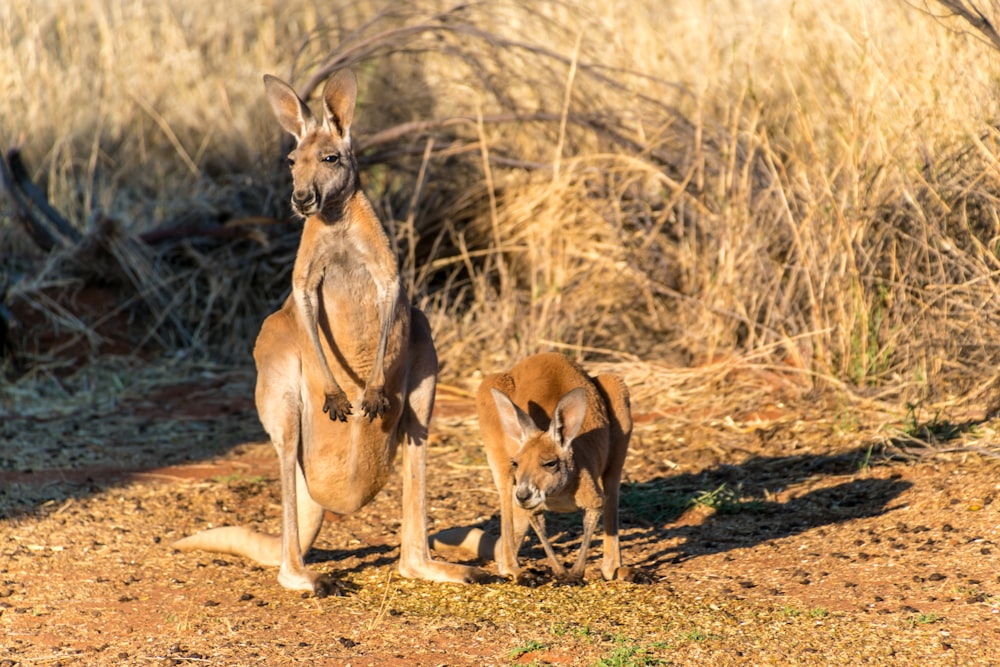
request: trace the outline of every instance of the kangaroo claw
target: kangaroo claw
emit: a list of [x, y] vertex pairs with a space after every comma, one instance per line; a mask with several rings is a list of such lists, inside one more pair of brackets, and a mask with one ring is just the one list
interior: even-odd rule
[[340, 395], [328, 394], [323, 407], [323, 413], [329, 413], [330, 420], [337, 421], [346, 422], [349, 415], [352, 414], [352, 406], [345, 395], [342, 392]]
[[362, 411], [368, 416], [370, 421], [374, 421], [375, 418], [383, 416], [389, 407], [389, 401], [382, 388], [376, 389], [368, 388], [362, 401]]

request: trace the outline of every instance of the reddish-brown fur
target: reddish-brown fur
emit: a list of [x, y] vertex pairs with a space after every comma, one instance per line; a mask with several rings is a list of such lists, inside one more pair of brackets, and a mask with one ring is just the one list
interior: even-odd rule
[[410, 305], [401, 285], [396, 260], [388, 236], [359, 185], [357, 165], [350, 146], [350, 129], [358, 86], [353, 73], [343, 70], [328, 81], [323, 92], [324, 116], [318, 121], [288, 85], [271, 76], [264, 77], [269, 99], [280, 124], [296, 138], [298, 144], [289, 157], [294, 183], [292, 206], [306, 220], [292, 274], [292, 295], [263, 324], [253, 352], [259, 374], [255, 395], [259, 416], [279, 456], [282, 496], [282, 537], [267, 536], [239, 526], [209, 530], [175, 542], [177, 549], [202, 549], [243, 555], [265, 564], [280, 565], [279, 582], [288, 589], [323, 592], [323, 580], [305, 567], [303, 556], [319, 534], [325, 509], [348, 514], [366, 505], [387, 481], [399, 444], [403, 442], [403, 506], [400, 571], [403, 576], [441, 581], [470, 582], [482, 576], [476, 568], [431, 560], [427, 544], [426, 511], [426, 440], [436, 386], [437, 360], [426, 317]]
[[[618, 533], [618, 503], [621, 477], [632, 428], [628, 389], [621, 377], [614, 375], [591, 376], [560, 353], [543, 353], [525, 358], [508, 372], [489, 375], [482, 381], [477, 396], [477, 407], [485, 449], [500, 499], [501, 535], [495, 547], [479, 529], [450, 529], [433, 536], [434, 545], [454, 547], [483, 556], [495, 555], [501, 575], [516, 577], [521, 571], [516, 557], [529, 525], [534, 529], [558, 577], [583, 578], [591, 538], [602, 515], [604, 528], [602, 574], [605, 579], [631, 577], [631, 569], [622, 567]], [[578, 558], [568, 573], [551, 548], [545, 529], [544, 511], [569, 512], [584, 510], [584, 533]]]

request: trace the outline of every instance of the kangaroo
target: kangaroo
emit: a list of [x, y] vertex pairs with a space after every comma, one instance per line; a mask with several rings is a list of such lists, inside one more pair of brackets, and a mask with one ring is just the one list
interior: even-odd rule
[[[473, 552], [480, 558], [494, 555], [501, 575], [517, 577], [522, 571], [516, 558], [529, 526], [534, 529], [558, 579], [581, 580], [584, 574], [589, 546], [603, 511], [604, 540], [601, 573], [606, 580], [632, 578], [632, 569], [622, 567], [618, 530], [618, 504], [621, 478], [632, 428], [628, 387], [618, 375], [603, 375], [593, 378], [560, 353], [544, 353], [526, 357], [508, 372], [489, 375], [482, 382], [477, 393], [477, 407], [486, 454], [500, 498], [501, 535], [498, 544], [478, 529], [449, 529], [433, 536], [434, 548], [451, 547]], [[543, 511], [572, 512], [582, 508], [584, 532], [578, 556], [569, 573], [558, 559], [547, 537]]]
[[[295, 138], [296, 146], [287, 159], [293, 176], [292, 208], [305, 222], [293, 268], [291, 293], [280, 309], [264, 320], [253, 353], [258, 373], [255, 396], [259, 417], [278, 455], [282, 502], [282, 536], [265, 535], [240, 526], [215, 528], [179, 540], [172, 545], [181, 550], [199, 549], [245, 556], [262, 564], [279, 566], [278, 582], [287, 589], [325, 595], [327, 580], [306, 568], [303, 557], [318, 535], [326, 509], [345, 515], [359, 510], [377, 494], [389, 477], [400, 442], [404, 442], [402, 454], [403, 500], [399, 570], [403, 577], [466, 583], [480, 580], [484, 574], [479, 568], [431, 560], [427, 543], [426, 441], [436, 388], [437, 358], [426, 316], [408, 302], [388, 235], [360, 187], [359, 168], [351, 148], [350, 131], [357, 95], [357, 81], [353, 72], [344, 69], [330, 78], [323, 89], [323, 118], [319, 121], [289, 85], [270, 75], [264, 77], [266, 93], [279, 124]], [[353, 412], [354, 402], [360, 403], [360, 415]]]

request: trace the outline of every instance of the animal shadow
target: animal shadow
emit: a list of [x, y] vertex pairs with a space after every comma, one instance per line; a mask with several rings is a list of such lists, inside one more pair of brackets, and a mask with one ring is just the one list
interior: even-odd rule
[[[621, 504], [624, 548], [629, 552], [641, 552], [646, 556], [635, 565], [648, 571], [701, 556], [755, 546], [765, 542], [799, 534], [811, 529], [856, 519], [877, 516], [893, 510], [892, 502], [913, 485], [909, 482], [891, 477], [887, 479], [860, 477], [833, 486], [816, 489], [782, 502], [773, 500], [774, 494], [813, 477], [854, 475], [862, 463], [870, 460], [871, 452], [867, 446], [834, 455], [803, 455], [779, 457], [753, 457], [737, 465], [719, 465], [700, 472], [623, 484]], [[715, 510], [700, 523], [671, 526], [688, 511], [699, 505]], [[677, 538], [684, 540], [677, 546]], [[660, 544], [670, 545], [657, 549]]]

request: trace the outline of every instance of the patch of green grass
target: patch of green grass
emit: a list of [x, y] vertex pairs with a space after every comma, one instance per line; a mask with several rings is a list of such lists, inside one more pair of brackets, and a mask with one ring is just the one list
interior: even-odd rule
[[690, 507], [701, 506], [707, 507], [721, 514], [734, 514], [749, 510], [758, 510], [762, 507], [760, 500], [743, 500], [739, 489], [731, 489], [724, 483], [712, 491], [704, 491], [692, 498], [689, 504]]
[[730, 488], [724, 483], [713, 489], [683, 492], [673, 491], [662, 479], [648, 482], [628, 483], [621, 485], [620, 508], [632, 518], [653, 524], [668, 523], [675, 521], [688, 510], [700, 506], [709, 508], [721, 514], [734, 514], [746, 511], [759, 511], [763, 506], [761, 500], [744, 498], [739, 488]]
[[[804, 610], [792, 606], [784, 605], [779, 609], [779, 613], [784, 616], [791, 618], [797, 618], [801, 616], [805, 613]], [[830, 615], [827, 609], [821, 607], [817, 607], [808, 611], [808, 616], [815, 619], [825, 618]]]
[[662, 643], [658, 643], [642, 646], [631, 639], [619, 636], [616, 640], [616, 645], [610, 654], [594, 663], [592, 667], [650, 667], [669, 664], [669, 661], [651, 654], [653, 651], [669, 649], [669, 645]]
[[948, 441], [958, 437], [971, 428], [953, 423], [949, 420], [941, 417], [940, 411], [936, 411], [930, 419], [924, 420], [919, 417], [919, 405], [908, 402], [906, 406], [907, 412], [903, 427], [902, 432], [911, 438], [929, 443]]
[[908, 627], [914, 627], [917, 625], [924, 625], [934, 623], [943, 619], [941, 615], [934, 613], [921, 613], [910, 616], [907, 620]]
[[577, 626], [568, 624], [564, 622], [559, 622], [551, 626], [550, 633], [556, 636], [562, 637], [567, 635], [582, 638], [591, 638], [595, 634], [592, 628], [588, 625]]
[[528, 653], [547, 648], [547, 645], [536, 640], [531, 640], [521, 645], [510, 650], [508, 657], [512, 661]]
[[858, 472], [867, 472], [871, 467], [871, 462], [872, 456], [874, 449], [874, 443], [867, 448], [866, 452], [863, 456], [858, 463]]
[[847, 435], [857, 432], [861, 427], [861, 422], [856, 411], [845, 401], [841, 401], [834, 423], [834, 429], [836, 433]]
[[666, 488], [665, 483], [659, 480], [645, 482], [625, 483], [621, 484], [620, 505], [622, 511], [639, 520], [654, 524], [669, 523], [680, 517], [690, 506], [690, 498], [685, 494], [673, 492]]
[[678, 636], [681, 640], [693, 642], [702, 642], [711, 638], [710, 635], [699, 629], [692, 629], [694, 630], [679, 632]]
[[[889, 291], [887, 287], [876, 287], [874, 295], [865, 295], [859, 290], [856, 295], [856, 317], [850, 336], [847, 374], [858, 387], [875, 385], [888, 371], [894, 350], [893, 337], [884, 332], [883, 327], [888, 315], [886, 300]], [[872, 297], [866, 307], [867, 296]]]

